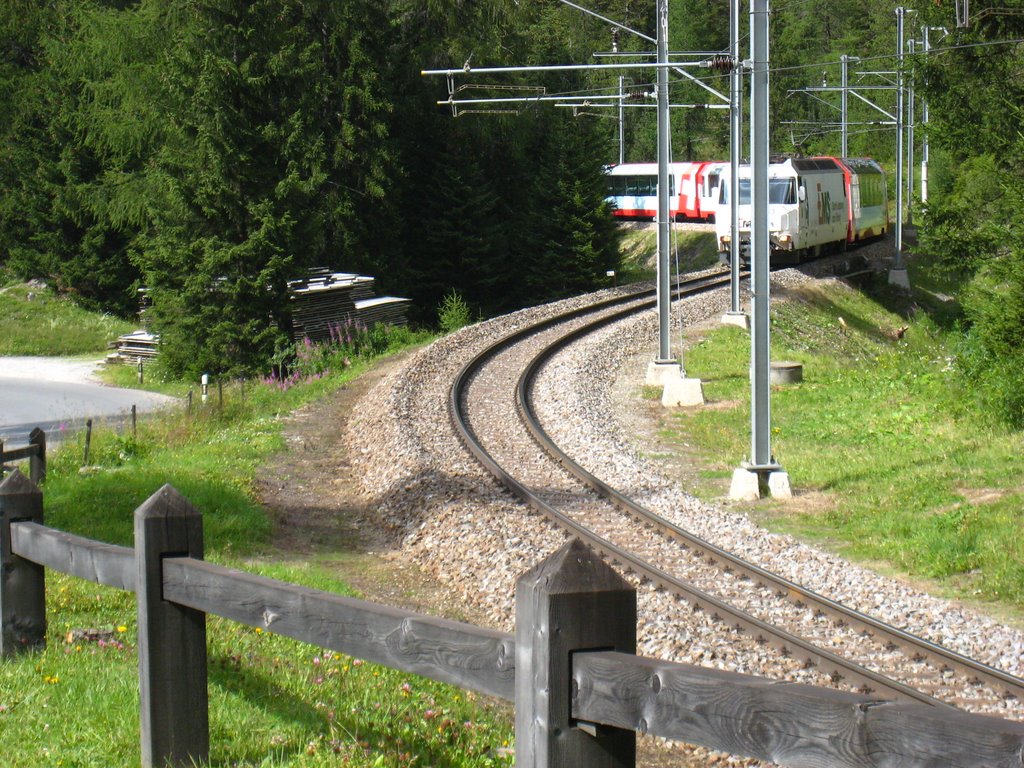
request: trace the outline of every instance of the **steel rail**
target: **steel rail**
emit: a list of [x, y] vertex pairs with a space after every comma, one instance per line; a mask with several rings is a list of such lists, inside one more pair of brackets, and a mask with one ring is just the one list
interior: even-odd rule
[[[481, 351], [462, 368], [453, 382], [449, 399], [449, 413], [465, 446], [482, 465], [517, 497], [564, 529], [579, 537], [611, 560], [683, 598], [693, 606], [709, 613], [712, 617], [752, 634], [760, 642], [768, 642], [788, 656], [796, 653], [836, 680], [842, 679], [852, 682], [868, 692], [884, 690], [899, 698], [941, 707], [951, 707], [917, 690], [860, 666], [745, 612], [662, 571], [596, 534], [555, 509], [513, 476], [495, 460], [477, 438], [463, 409], [468, 383], [491, 357], [534, 334], [571, 320], [627, 302], [632, 302], [632, 306], [611, 312], [570, 334], [582, 334], [654, 306], [655, 301], [637, 293], [624, 298], [603, 301], [554, 316], [509, 334]], [[692, 295], [726, 284], [729, 280], [717, 276], [713, 278], [697, 278], [686, 282]]]
[[706, 558], [709, 564], [719, 564], [723, 570], [733, 570], [799, 605], [810, 607], [875, 637], [878, 641], [899, 648], [910, 657], [921, 656], [935, 666], [947, 667], [967, 676], [972, 683], [984, 683], [1015, 697], [1024, 697], [1024, 679], [966, 656], [842, 604], [793, 581], [765, 569], [713, 544], [667, 520], [621, 493], [581, 466], [561, 449], [544, 429], [532, 405], [531, 396], [534, 382], [542, 366], [561, 350], [607, 322], [600, 320], [589, 325], [578, 328], [556, 340], [538, 354], [521, 374], [517, 387], [517, 402], [525, 425], [540, 447], [567, 471], [583, 483], [640, 522], [651, 525], [667, 536], [694, 550], [695, 554]]

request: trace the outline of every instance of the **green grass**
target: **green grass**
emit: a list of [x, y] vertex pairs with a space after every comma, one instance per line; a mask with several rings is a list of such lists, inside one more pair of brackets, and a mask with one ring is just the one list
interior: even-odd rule
[[[474, 768], [510, 765], [507, 749], [513, 732], [508, 711], [468, 692], [376, 666], [211, 616], [208, 621], [211, 764], [218, 766], [464, 766]], [[140, 422], [136, 437], [100, 427], [94, 432], [88, 472], [80, 473], [84, 443], [79, 435], [51, 454], [44, 494], [47, 525], [101, 540], [129, 546], [133, 536], [133, 510], [165, 483], [171, 483], [204, 513], [206, 559], [290, 582], [344, 594], [353, 591], [332, 573], [329, 562], [284, 562], [275, 557], [270, 522], [255, 500], [255, 477], [268, 456], [284, 447], [278, 417], [344, 384], [372, 363], [361, 357], [327, 375], [284, 388], [260, 382], [226, 387], [223, 408], [216, 397], [190, 415], [179, 411]], [[126, 766], [138, 763], [138, 705], [135, 603], [132, 595], [59, 574], [47, 574], [48, 626], [47, 649], [0, 662], [0, 720], [5, 766]], [[89, 640], [73, 633], [88, 628], [108, 633]], [[423, 342], [424, 336], [402, 336], [400, 344]]]
[[[991, 425], [970, 408], [950, 364], [946, 331], [927, 314], [919, 312], [910, 320], [839, 284], [829, 288], [804, 290], [773, 306], [772, 357], [804, 363], [804, 383], [772, 389], [772, 452], [790, 476], [797, 498], [789, 504], [765, 500], [755, 505], [755, 513], [770, 526], [824, 542], [850, 556], [935, 582], [936, 588], [968, 598], [995, 602], [1018, 614], [1024, 606], [1024, 489], [1019, 472], [1024, 436]], [[695, 454], [701, 466], [700, 494], [719, 497], [727, 491], [729, 475], [749, 453], [749, 336], [741, 330], [725, 326], [714, 331], [687, 354], [687, 373], [702, 379], [711, 408], [683, 411], [668, 418], [667, 436]], [[895, 331], [907, 326], [904, 337], [896, 340]]]
[[[622, 245], [623, 264], [619, 277], [620, 283], [654, 279], [656, 271], [657, 245], [657, 229], [652, 225], [635, 225], [623, 224], [624, 234]], [[679, 260], [679, 269], [683, 272], [705, 269], [718, 263], [717, 249], [714, 231], [673, 230], [671, 236], [671, 270], [676, 271], [675, 258]]]
[[0, 355], [40, 355], [44, 356], [101, 355], [106, 351], [107, 343], [134, 329], [130, 323], [112, 316], [92, 313], [78, 307], [69, 299], [57, 297], [46, 288], [34, 288], [22, 283], [9, 283], [0, 289]]

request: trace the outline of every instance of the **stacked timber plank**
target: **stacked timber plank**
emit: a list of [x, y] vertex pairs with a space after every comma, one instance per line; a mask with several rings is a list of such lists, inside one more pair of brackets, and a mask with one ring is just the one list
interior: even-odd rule
[[[354, 324], [367, 328], [380, 324], [403, 326], [407, 323], [407, 311], [410, 299], [387, 296], [379, 297], [375, 295], [373, 277], [314, 269], [303, 279], [288, 281], [293, 323], [293, 336], [296, 341], [307, 338], [315, 342], [331, 340], [331, 328], [340, 328], [348, 324]], [[109, 346], [115, 350], [105, 358], [108, 363], [137, 363], [141, 360], [151, 360], [158, 355], [159, 337], [143, 330], [121, 336]]]
[[332, 328], [354, 323], [368, 328], [380, 323], [399, 326], [407, 323], [406, 311], [411, 300], [397, 297], [377, 297], [374, 291], [374, 278], [347, 273], [336, 273], [325, 270], [313, 270], [307, 278], [289, 282], [294, 336], [296, 340], [307, 338], [314, 342], [329, 340]]
[[157, 336], [144, 330], [138, 330], [131, 333], [122, 335], [114, 342], [110, 346], [114, 351], [107, 355], [105, 362], [110, 364], [123, 363], [131, 363], [136, 364], [141, 361], [148, 361], [157, 357], [159, 340]]

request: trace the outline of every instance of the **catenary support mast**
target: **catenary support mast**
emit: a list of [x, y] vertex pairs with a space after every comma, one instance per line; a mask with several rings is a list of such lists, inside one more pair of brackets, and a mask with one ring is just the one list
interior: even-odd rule
[[751, 469], [759, 472], [777, 469], [771, 450], [770, 437], [770, 383], [769, 316], [770, 251], [769, 232], [769, 181], [768, 177], [769, 155], [769, 87], [768, 0], [752, 0], [750, 18], [751, 56], [751, 191], [752, 213], [751, 229], [752, 293], [751, 373], [752, 395], [751, 417], [752, 423]]
[[750, 99], [751, 235], [751, 258], [752, 290], [750, 377], [751, 383], [751, 451], [749, 460], [734, 471], [730, 495], [733, 499], [757, 499], [765, 489], [773, 496], [787, 498], [791, 496], [789, 478], [774, 458], [771, 447], [770, 410], [770, 303], [769, 177], [769, 0], [751, 0], [750, 21], [750, 73], [751, 95]]
[[657, 104], [658, 223], [657, 228], [658, 270], [657, 279], [657, 297], [659, 317], [659, 346], [657, 363], [666, 364], [674, 362], [671, 356], [669, 315], [670, 311], [670, 280], [669, 257], [670, 237], [669, 214], [669, 185], [668, 170], [670, 138], [668, 99], [668, 73], [666, 67], [668, 56], [667, 36], [668, 30], [668, 0], [657, 0], [657, 57], [658, 65], [656, 86]]
[[733, 64], [730, 73], [730, 179], [728, 186], [730, 206], [731, 239], [730, 244], [731, 292], [730, 315], [737, 316], [742, 314], [740, 303], [740, 255], [738, 200], [739, 175], [738, 170], [742, 155], [742, 69], [739, 63], [739, 21], [741, 10], [741, 0], [731, 0], [730, 19], [730, 56]]

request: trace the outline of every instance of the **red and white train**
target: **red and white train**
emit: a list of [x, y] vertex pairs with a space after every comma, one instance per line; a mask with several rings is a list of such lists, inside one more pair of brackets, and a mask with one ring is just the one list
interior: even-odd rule
[[[769, 232], [773, 263], [795, 262], [883, 235], [889, 230], [887, 187], [884, 172], [878, 163], [868, 158], [812, 157], [787, 159], [769, 164]], [[715, 222], [719, 252], [727, 259], [732, 235], [728, 162], [686, 162], [669, 164], [670, 218], [676, 220]], [[613, 203], [613, 216], [625, 219], [656, 220], [658, 206], [657, 193], [658, 166], [654, 163], [631, 163], [612, 166], [607, 170], [609, 185], [609, 201]], [[751, 211], [749, 165], [740, 165], [738, 182], [739, 230], [742, 257], [748, 259]]]
[[[806, 258], [844, 249], [849, 245], [882, 236], [889, 230], [887, 187], [884, 172], [876, 161], [865, 158], [814, 157], [789, 159], [769, 164], [769, 234], [772, 263], [794, 263]], [[751, 209], [750, 166], [739, 167], [738, 191], [739, 233], [742, 259], [746, 261], [749, 255]], [[731, 229], [729, 175], [726, 171], [722, 176], [719, 190], [716, 232], [720, 255], [727, 260], [732, 234]]]
[[[717, 204], [717, 194], [721, 174], [728, 171], [729, 164], [718, 162], [678, 162], [669, 164], [669, 184], [670, 216], [674, 220], [714, 221]], [[658, 208], [657, 190], [658, 176], [658, 165], [654, 163], [626, 163], [612, 166], [608, 169], [609, 199], [614, 205], [613, 215], [618, 218], [634, 220], [656, 220]]]

